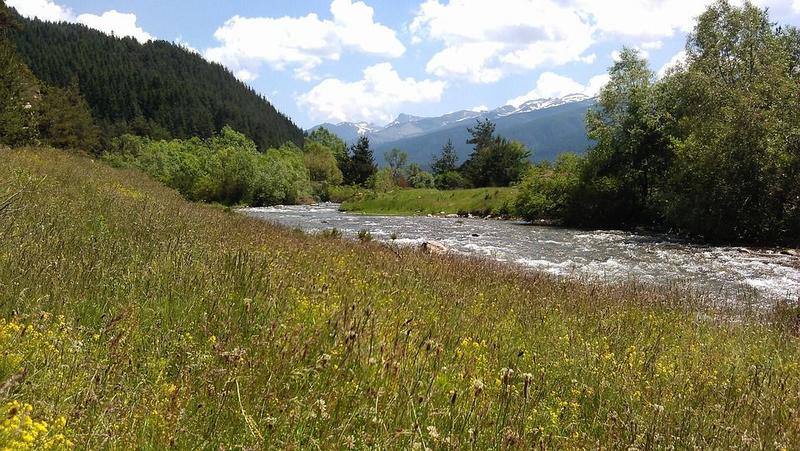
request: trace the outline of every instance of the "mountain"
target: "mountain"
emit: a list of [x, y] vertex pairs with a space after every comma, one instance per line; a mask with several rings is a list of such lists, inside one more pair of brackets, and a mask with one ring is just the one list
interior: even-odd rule
[[95, 119], [102, 127], [107, 137], [130, 132], [158, 137], [188, 138], [192, 136], [209, 137], [227, 124], [249, 137], [262, 149], [280, 145], [290, 140], [302, 146], [303, 132], [288, 117], [278, 111], [262, 96], [238, 80], [224, 66], [208, 62], [199, 55], [169, 42], [152, 40], [144, 45], [131, 38], [113, 37], [79, 24], [46, 22], [15, 16], [22, 29], [13, 33], [18, 53], [37, 78], [50, 85], [64, 87], [77, 79], [81, 94], [87, 101]]
[[373, 124], [344, 122], [336, 124], [322, 124], [313, 128], [325, 127], [349, 143], [354, 142], [361, 134], [369, 137], [377, 156], [381, 158], [384, 151], [394, 148], [405, 150], [409, 155], [409, 160], [427, 166], [433, 155], [438, 154], [448, 139], [452, 140], [461, 162], [465, 160], [473, 148], [465, 142], [469, 135], [466, 128], [473, 126], [477, 120], [489, 119], [496, 124], [496, 133], [505, 137], [521, 141], [533, 150], [533, 159], [537, 161], [552, 160], [560, 153], [567, 151], [583, 153], [590, 144], [585, 128], [585, 114], [596, 100], [581, 94], [574, 94], [563, 97], [530, 100], [518, 106], [506, 105], [490, 111], [480, 111], [463, 110], [436, 117], [423, 117], [401, 114], [393, 121], [383, 127]]

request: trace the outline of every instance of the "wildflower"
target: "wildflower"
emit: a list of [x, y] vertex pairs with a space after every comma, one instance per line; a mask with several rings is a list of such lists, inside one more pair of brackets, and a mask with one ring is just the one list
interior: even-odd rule
[[475, 395], [477, 395], [481, 393], [485, 387], [485, 385], [481, 379], [476, 378], [472, 380], [472, 387], [474, 391]]
[[511, 383], [513, 379], [514, 371], [513, 369], [506, 368], [502, 368], [500, 372], [501, 379], [503, 384], [507, 385]]
[[434, 440], [438, 440], [440, 436], [438, 431], [436, 427], [432, 425], [427, 427], [427, 430], [430, 437]]

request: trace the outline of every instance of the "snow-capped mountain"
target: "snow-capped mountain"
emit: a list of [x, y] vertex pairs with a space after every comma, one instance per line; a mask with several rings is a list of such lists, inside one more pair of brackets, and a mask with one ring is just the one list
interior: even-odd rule
[[[312, 130], [323, 126], [349, 143], [355, 142], [359, 136], [366, 135], [377, 151], [376, 155], [380, 155], [382, 150], [397, 147], [409, 152], [411, 161], [426, 163], [430, 161], [430, 150], [436, 151], [448, 138], [452, 139], [458, 151], [465, 147], [459, 142], [466, 133], [466, 128], [474, 125], [476, 119], [488, 119], [495, 122], [498, 133], [523, 142], [530, 146], [541, 145], [545, 135], [551, 137], [561, 134], [565, 130], [569, 130], [571, 134], [567, 139], [556, 139], [544, 150], [548, 153], [565, 150], [581, 151], [584, 149], [566, 149], [588, 142], [583, 127], [583, 118], [587, 109], [595, 101], [582, 94], [572, 94], [558, 98], [549, 98], [529, 100], [517, 106], [507, 105], [488, 111], [461, 110], [436, 117], [422, 117], [405, 114], [398, 115], [394, 120], [383, 126], [364, 122], [342, 122], [337, 124], [325, 123], [312, 128]], [[542, 120], [552, 122], [552, 128], [542, 128]], [[534, 129], [538, 130], [539, 142], [530, 132]], [[568, 123], [556, 126], [555, 120], [565, 121]], [[435, 144], [436, 149], [432, 149], [435, 140], [440, 138], [445, 140]], [[570, 106], [568, 114], [561, 110]], [[531, 123], [531, 127], [526, 127], [526, 123]]]

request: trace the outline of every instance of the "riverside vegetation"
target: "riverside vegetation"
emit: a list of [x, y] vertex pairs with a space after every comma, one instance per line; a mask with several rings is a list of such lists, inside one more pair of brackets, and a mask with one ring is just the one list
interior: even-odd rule
[[515, 212], [514, 205], [517, 194], [517, 189], [505, 187], [497, 188], [483, 188], [452, 190], [418, 189], [393, 190], [385, 193], [363, 192], [352, 194], [341, 206], [342, 211], [365, 214], [426, 215], [450, 214], [506, 217], [513, 216]]
[[628, 447], [795, 448], [800, 442], [800, 356], [797, 311], [788, 307], [760, 315], [710, 310], [685, 292], [655, 291], [638, 285], [600, 286], [526, 273], [486, 261], [426, 256], [414, 250], [301, 234], [231, 213], [225, 209], [191, 203], [139, 172], [111, 168], [96, 160], [48, 149], [3, 150], [0, 174], [0, 403], [7, 418], [0, 428], [0, 439], [35, 446], [53, 445], [92, 448], [116, 446], [199, 448], [240, 447], [347, 448]]

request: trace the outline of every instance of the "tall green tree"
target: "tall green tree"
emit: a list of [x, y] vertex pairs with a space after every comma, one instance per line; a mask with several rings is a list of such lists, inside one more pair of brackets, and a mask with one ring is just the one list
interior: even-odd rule
[[361, 136], [356, 143], [351, 146], [350, 153], [350, 158], [349, 171], [345, 176], [346, 182], [353, 184], [364, 185], [370, 177], [378, 170], [374, 160], [373, 152], [370, 147], [369, 139], [365, 136]]
[[694, 233], [721, 240], [775, 241], [800, 236], [800, 151], [800, 67], [798, 63], [799, 43], [797, 30], [791, 27], [779, 27], [770, 21], [768, 12], [749, 3], [737, 8], [726, 1], [718, 1], [710, 6], [699, 18], [696, 26], [688, 38], [686, 67], [668, 77], [663, 86], [666, 108], [673, 119], [669, 123], [676, 160], [670, 171], [669, 186], [664, 211], [669, 222]]
[[11, 145], [31, 144], [36, 142], [38, 136], [36, 108], [39, 83], [18, 55], [14, 43], [11, 38], [11, 34], [19, 29], [19, 25], [14, 19], [3, 2], [0, 2], [0, 143]]
[[400, 179], [407, 163], [408, 157], [408, 152], [395, 148], [384, 153], [384, 158], [388, 165], [396, 182]]
[[78, 149], [89, 151], [98, 151], [100, 130], [95, 124], [89, 107], [85, 100], [80, 94], [77, 81], [73, 80], [66, 89], [46, 85], [41, 92], [42, 100], [38, 103], [39, 115], [39, 134], [42, 142], [56, 147]]
[[319, 127], [309, 133], [305, 140], [316, 142], [326, 147], [332, 151], [336, 159], [340, 171], [344, 174], [348, 173], [349, 171], [350, 160], [346, 143], [339, 137], [325, 128], [326, 127]]
[[489, 186], [507, 186], [520, 180], [529, 165], [528, 160], [531, 154], [524, 144], [514, 141], [509, 141], [502, 137], [494, 136], [495, 124], [487, 119], [482, 121], [478, 120], [477, 125], [473, 128], [467, 129], [471, 136], [466, 143], [473, 144], [474, 150], [467, 161], [461, 166], [460, 171], [470, 182], [474, 186], [478, 187]]
[[636, 49], [623, 48], [618, 59], [609, 70], [610, 80], [600, 93], [596, 107], [587, 114], [587, 135], [596, 142], [588, 154], [588, 162], [584, 176], [586, 206], [591, 212], [584, 217], [599, 224], [612, 222], [629, 223], [646, 220], [654, 215], [653, 197], [654, 193], [653, 185], [666, 168], [670, 157], [666, 140], [660, 128], [659, 112], [654, 93], [654, 75]]
[[434, 175], [438, 176], [445, 173], [457, 170], [457, 162], [458, 158], [453, 144], [451, 139], [448, 139], [447, 143], [442, 148], [441, 154], [436, 157], [435, 155], [431, 164], [431, 169]]

